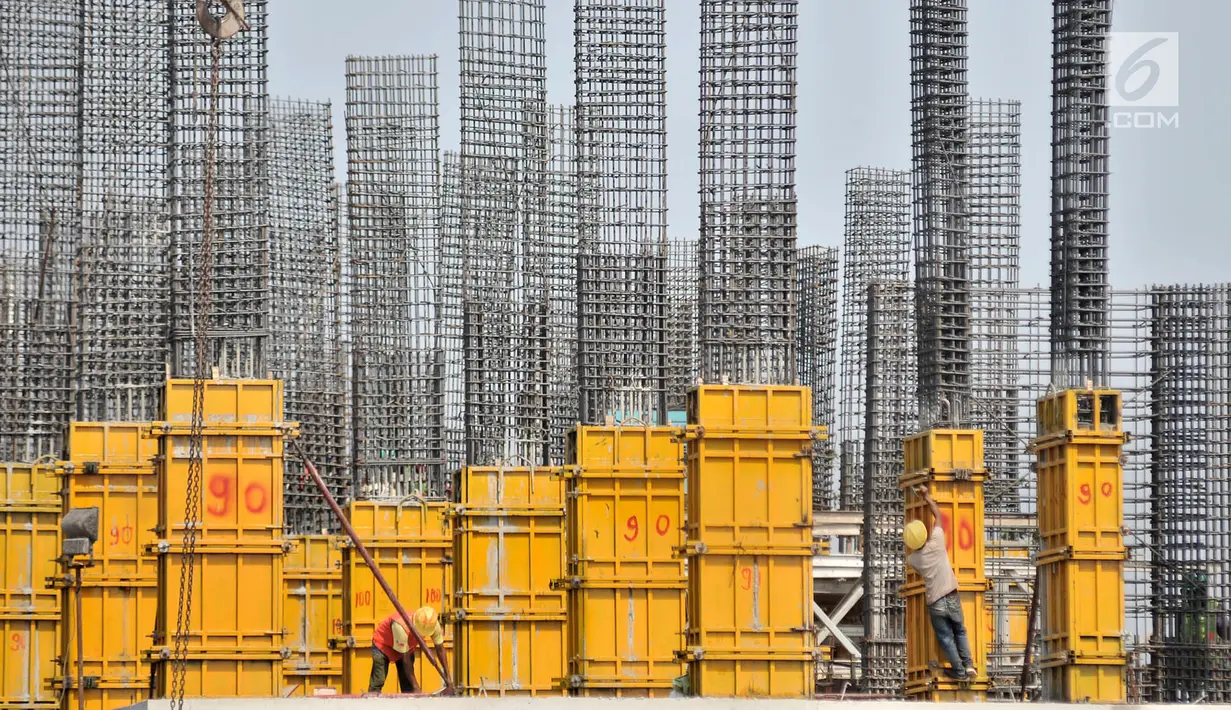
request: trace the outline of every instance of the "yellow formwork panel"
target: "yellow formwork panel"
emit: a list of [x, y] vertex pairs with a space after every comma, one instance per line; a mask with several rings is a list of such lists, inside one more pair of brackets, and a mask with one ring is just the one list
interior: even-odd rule
[[908, 476], [913, 473], [922, 472], [942, 474], [952, 474], [956, 472], [984, 473], [984, 432], [980, 430], [950, 429], [930, 429], [905, 438], [905, 463], [904, 470]]
[[[144, 580], [96, 580], [81, 588], [84, 675], [102, 678], [113, 684], [126, 685], [144, 683], [148, 687], [150, 672], [149, 653], [152, 649], [158, 608], [157, 579], [151, 578]], [[64, 594], [61, 657], [69, 660], [72, 673], [76, 673], [77, 647], [75, 604], [77, 589], [65, 589]]]
[[[141, 684], [135, 684], [101, 678], [93, 681], [93, 685], [84, 691], [84, 710], [114, 710], [127, 707], [150, 698], [150, 679], [148, 675]], [[64, 703], [61, 707], [67, 710], [76, 710], [79, 706], [75, 675], [70, 674]]]
[[684, 518], [683, 468], [674, 474], [657, 472], [643, 475], [622, 473], [599, 477], [584, 476], [570, 479], [566, 510], [569, 541], [569, 574], [589, 579], [668, 580], [683, 578], [684, 573], [683, 560], [674, 553], [684, 542], [683, 522]]
[[791, 550], [781, 550], [768, 554], [746, 554], [736, 551], [712, 550], [689, 557], [687, 646], [708, 649], [742, 649], [766, 651], [773, 650], [794, 652], [812, 645], [813, 594], [812, 553], [810, 547]]
[[55, 475], [55, 466], [48, 464], [40, 464], [0, 462], [0, 507], [9, 506], [56, 508], [60, 507], [60, 485]]
[[[243, 426], [267, 424], [283, 420], [283, 383], [279, 380], [206, 380], [205, 385], [204, 418], [206, 426], [229, 425], [237, 424]], [[163, 405], [164, 418], [172, 424], [190, 424], [192, 419], [194, 379], [171, 379], [167, 381]]]
[[1121, 463], [1122, 443], [1117, 439], [1077, 438], [1072, 440], [1057, 440], [1035, 447], [1038, 484], [1038, 522], [1045, 549], [1071, 548], [1076, 552], [1114, 551], [1123, 549], [1122, 529], [1124, 520], [1123, 472]]
[[458, 516], [455, 540], [455, 559], [457, 566], [455, 576], [454, 607], [471, 612], [489, 613], [527, 611], [564, 613], [566, 609], [566, 592], [553, 590], [553, 581], [564, 577], [565, 565], [564, 515], [546, 514], [470, 515]]
[[1046, 702], [1123, 703], [1127, 700], [1125, 675], [1126, 665], [1123, 658], [1118, 663], [1106, 658], [1104, 662], [1070, 663], [1065, 659], [1042, 658], [1039, 662], [1042, 685], [1041, 699]]
[[680, 430], [674, 427], [623, 426], [581, 426], [567, 433], [566, 462], [580, 467], [583, 475], [624, 472], [682, 472], [684, 468], [684, 446]]
[[755, 547], [811, 545], [812, 541], [812, 461], [807, 453], [810, 442], [804, 439], [746, 438], [722, 438], [705, 436], [697, 440], [689, 447], [688, 462], [686, 530], [689, 538], [712, 546], [736, 546]]
[[[259, 539], [276, 540], [281, 538], [283, 526], [283, 439], [279, 436], [231, 436], [211, 434], [207, 428], [204, 440], [204, 457], [199, 506], [200, 536], [216, 539], [245, 540]], [[160, 470], [160, 521], [167, 537], [181, 539], [187, 515], [185, 507], [190, 457], [189, 437], [185, 435], [163, 436], [165, 460]]]
[[136, 467], [149, 467], [154, 465], [154, 460], [158, 453], [158, 439], [145, 435], [144, 431], [150, 427], [150, 423], [132, 422], [72, 422], [69, 426], [68, 452], [70, 461], [79, 473], [87, 464], [128, 469]]
[[0, 507], [0, 615], [56, 612], [60, 607], [60, 592], [47, 586], [48, 578], [55, 577], [60, 571], [56, 561], [60, 553], [59, 509], [48, 509], [17, 507]]
[[681, 675], [683, 668], [675, 656], [683, 647], [685, 612], [685, 587], [682, 581], [675, 587], [636, 587], [628, 584], [588, 582], [570, 593], [569, 621], [571, 686], [614, 687], [659, 681], [669, 688], [673, 679]]
[[[922, 582], [903, 586], [901, 592], [906, 604], [906, 670], [907, 684], [945, 683], [944, 671], [948, 666], [948, 660], [940, 650], [932, 626]], [[985, 620], [986, 608], [986, 583], [959, 585], [963, 615], [974, 665], [979, 674], [979, 679], [986, 679], [988, 641], [988, 626]]]
[[[284, 680], [280, 655], [277, 650], [267, 651], [256, 649], [232, 649], [228, 652], [198, 653], [190, 649], [185, 664], [185, 698], [279, 697], [284, 689]], [[155, 697], [170, 697], [171, 688], [172, 662], [167, 661], [158, 663], [156, 675]]]
[[416, 542], [452, 544], [452, 527], [448, 503], [436, 502], [427, 503], [414, 499], [399, 501], [351, 501], [344, 509], [347, 519], [361, 539], [367, 544]]
[[567, 651], [566, 622], [564, 615], [525, 615], [517, 617], [468, 616], [459, 622], [456, 629], [457, 653], [450, 659], [454, 661], [456, 685], [464, 694], [494, 696], [566, 696]]
[[1121, 392], [1114, 390], [1092, 389], [1072, 389], [1054, 393], [1040, 398], [1036, 404], [1037, 429], [1041, 439], [1056, 435], [1081, 434], [1094, 434], [1118, 437], [1123, 435], [1121, 422], [1122, 402]]
[[[206, 603], [193, 603], [188, 626], [189, 650], [203, 652], [214, 649], [247, 648], [257, 649], [274, 648], [278, 650], [280, 668], [284, 626], [283, 605], [284, 601], [283, 576], [284, 552], [280, 543], [271, 544], [267, 542], [244, 546], [202, 540], [197, 543], [194, 561], [192, 598]], [[159, 610], [158, 629], [175, 630], [177, 623], [181, 561], [181, 548], [177, 541], [159, 556], [159, 589], [163, 601]]]
[[633, 683], [620, 683], [604, 684], [600, 682], [592, 683], [583, 683], [572, 688], [572, 695], [579, 697], [594, 698], [670, 698], [674, 685], [674, 680], [669, 681], [641, 681]]
[[291, 547], [284, 564], [284, 642], [289, 654], [283, 665], [287, 673], [319, 673], [340, 675], [342, 666], [341, 654], [329, 640], [341, 635], [343, 626], [342, 591], [343, 584], [342, 555], [339, 537], [321, 535], [290, 538]]
[[551, 509], [562, 508], [564, 504], [564, 482], [560, 475], [562, 469], [550, 467], [508, 467], [502, 466], [480, 467], [471, 466], [462, 468], [459, 474], [460, 505], [466, 509]]
[[39, 615], [20, 616], [0, 614], [0, 638], [3, 642], [3, 651], [0, 655], [0, 707], [38, 707], [58, 704], [58, 693], [48, 682], [60, 672], [55, 662], [59, 647], [59, 619], [53, 616]]
[[83, 579], [149, 579], [157, 575], [157, 558], [145, 553], [145, 549], [156, 542], [159, 508], [157, 470], [149, 465], [124, 465], [103, 467], [98, 474], [87, 474], [82, 467], [75, 467], [64, 475], [64, 487], [67, 493], [65, 508], [99, 507], [99, 539], [94, 546], [94, 566], [84, 570]]
[[986, 682], [966, 682], [947, 680], [933, 680], [906, 684], [905, 695], [912, 700], [930, 702], [959, 702], [980, 703], [985, 701], [987, 692], [992, 687]]
[[1123, 559], [1084, 559], [1080, 557], [1041, 557], [1037, 567], [1037, 578], [1040, 585], [1040, 657], [1070, 653], [1076, 658], [1089, 657], [1103, 658], [1124, 656], [1125, 583]]
[[814, 656], [810, 653], [764, 653], [741, 651], [705, 649], [698, 660], [695, 656], [688, 664], [690, 691], [699, 696], [712, 698], [723, 697], [752, 698], [785, 698], [806, 699], [814, 694], [816, 681]]
[[[983, 488], [981, 483], [973, 481], [934, 478], [925, 483], [941, 514], [941, 521], [930, 521], [943, 528], [950, 562], [960, 582], [980, 582], [986, 579], [985, 564], [985, 533]], [[923, 499], [909, 486], [903, 492], [905, 500], [905, 521], [922, 520], [929, 522], [931, 515]], [[921, 581], [917, 572], [906, 564], [906, 581], [907, 585]]]
[[688, 424], [702, 426], [708, 429], [755, 431], [782, 429], [808, 429], [812, 427], [812, 396], [809, 388], [797, 386], [737, 385], [702, 385], [687, 393]]

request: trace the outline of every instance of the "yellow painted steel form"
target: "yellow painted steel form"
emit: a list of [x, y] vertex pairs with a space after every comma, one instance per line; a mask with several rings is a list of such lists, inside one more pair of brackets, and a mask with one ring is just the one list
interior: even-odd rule
[[342, 594], [343, 580], [341, 538], [327, 535], [302, 535], [289, 539], [290, 547], [284, 567], [284, 641], [287, 650], [283, 665], [285, 681], [293, 696], [311, 696], [316, 689], [331, 688], [340, 693], [344, 691], [342, 651], [329, 641], [333, 636], [340, 635], [343, 623]]
[[1044, 700], [1063, 702], [1122, 702], [1126, 701], [1124, 631], [1124, 610], [1123, 475], [1121, 456], [1125, 439], [1121, 423], [1122, 398], [1118, 391], [1101, 389], [1074, 389], [1046, 395], [1037, 402], [1039, 436], [1032, 442], [1039, 482], [1038, 521], [1044, 549], [1040, 552], [1038, 564], [1040, 611], [1040, 659]]

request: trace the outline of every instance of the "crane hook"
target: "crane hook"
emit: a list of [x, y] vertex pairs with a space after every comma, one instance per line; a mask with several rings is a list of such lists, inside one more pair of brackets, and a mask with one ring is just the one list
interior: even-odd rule
[[242, 30], [248, 29], [248, 25], [245, 20], [242, 0], [221, 0], [225, 10], [224, 14], [220, 17], [216, 17], [211, 13], [209, 8], [211, 0], [196, 0], [196, 16], [204, 31], [213, 38], [221, 40], [230, 38]]

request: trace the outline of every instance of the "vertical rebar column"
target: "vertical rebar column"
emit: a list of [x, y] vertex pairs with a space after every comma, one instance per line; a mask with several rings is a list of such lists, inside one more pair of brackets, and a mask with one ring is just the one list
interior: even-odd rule
[[839, 466], [839, 506], [847, 510], [861, 509], [863, 504], [863, 459], [866, 382], [867, 314], [867, 287], [874, 280], [908, 280], [910, 264], [910, 176], [908, 172], [860, 166], [846, 172], [842, 318], [841, 325], [841, 361], [837, 442]]
[[439, 129], [436, 56], [347, 58], [347, 119], [351, 326], [353, 334], [354, 477], [358, 496], [402, 496], [419, 491], [431, 496], [444, 495], [444, 366], [440, 343], [440, 254]]
[[[271, 104], [270, 213], [270, 288], [274, 307], [271, 312], [268, 360], [272, 376], [284, 382], [285, 417], [300, 422], [302, 443], [334, 497], [350, 497], [346, 439], [350, 435], [345, 418], [345, 374], [341, 338], [340, 288], [341, 264], [335, 206], [333, 128], [330, 103], [276, 99]], [[302, 466], [287, 452], [288, 475], [284, 479], [285, 519], [288, 531], [305, 534], [338, 527], [338, 523], [313, 485], [292, 474]]]
[[577, 288], [580, 419], [585, 424], [602, 424], [608, 416], [660, 424], [664, 416], [666, 385], [665, 321], [666, 179], [666, 93], [665, 0], [575, 0], [575, 73], [579, 180], [583, 182]]
[[1110, 301], [1108, 254], [1109, 127], [1107, 101], [1108, 36], [1111, 25], [1112, 0], [1053, 0], [1052, 226], [1051, 233], [1052, 338], [1051, 342], [1053, 377], [1058, 387], [1085, 386], [1087, 379], [1098, 385], [1105, 381], [1109, 343], [1108, 320]]
[[905, 581], [904, 554], [901, 532], [904, 518], [904, 500], [897, 484], [904, 471], [904, 438], [915, 431], [917, 411], [911, 288], [905, 281], [872, 281], [867, 288], [866, 402], [865, 419], [863, 508], [864, 616], [863, 674], [865, 692], [902, 695], [905, 682], [905, 604], [897, 593]]
[[[249, 28], [226, 40], [222, 49], [217, 106], [218, 122], [216, 159], [212, 280], [208, 340], [211, 351], [209, 361], [223, 377], [264, 377], [267, 372], [266, 352], [271, 304], [269, 291], [268, 152], [269, 128], [267, 74], [267, 0], [249, 0], [243, 4]], [[171, 6], [171, 138], [170, 183], [172, 246], [172, 372], [178, 376], [190, 376], [193, 365], [193, 317], [196, 301], [204, 194], [205, 129], [209, 115], [211, 86], [211, 41], [196, 19], [194, 3], [175, 2]]]
[[1021, 110], [1019, 101], [972, 100], [969, 105], [969, 148], [966, 201], [970, 234], [970, 352], [973, 402], [970, 413], [971, 425], [984, 431], [984, 453], [988, 476], [984, 491], [986, 511], [1017, 511], [1019, 499], [1016, 483], [1021, 434], [1013, 422], [1017, 401], [1017, 323], [1014, 313], [1019, 284], [1021, 156]]
[[698, 320], [698, 241], [694, 239], [673, 239], [668, 242], [667, 299], [669, 317], [667, 325], [667, 410], [678, 423], [686, 422], [686, 391], [695, 385], [699, 373]]
[[[798, 259], [799, 293], [798, 379], [800, 384], [811, 388], [812, 398], [813, 424], [827, 427], [831, 433], [835, 427], [835, 381], [838, 323], [838, 249], [826, 246], [808, 246], [800, 249]], [[815, 510], [836, 509], [837, 491], [834, 484], [832, 438], [812, 443], [813, 475], [813, 506]]]
[[169, 114], [169, 47], [166, 40], [169, 6], [131, 0], [83, 2], [87, 31], [84, 35], [81, 120], [82, 151], [81, 244], [78, 260], [76, 364], [76, 419], [151, 421], [159, 416], [160, 395], [167, 373], [169, 288], [167, 174]]
[[463, 237], [461, 223], [461, 156], [455, 151], [443, 151], [441, 166], [441, 232], [442, 236], [440, 261], [441, 275], [441, 306], [440, 327], [442, 348], [444, 356], [444, 402], [445, 472], [446, 480], [453, 481], [452, 475], [464, 465], [466, 452], [465, 439], [463, 331], [463, 296], [465, 289], [463, 278]]
[[49, 0], [40, 3], [0, 2], [0, 460], [30, 460], [42, 455], [61, 455], [63, 429], [72, 414], [73, 349], [70, 330], [73, 295], [73, 265], [80, 234], [79, 181], [83, 176], [79, 112], [82, 87], [83, 22], [80, 3], [75, 0]]
[[1213, 613], [1213, 636], [1208, 635], [1211, 676], [1206, 688], [1211, 703], [1226, 703], [1231, 700], [1231, 300], [1231, 285], [1222, 283], [1209, 287], [1214, 320], [1211, 331], [1210, 370], [1207, 376], [1209, 391], [1209, 441], [1206, 447], [1207, 487], [1209, 506], [1207, 541], [1209, 559], [1208, 588], [1210, 598], [1217, 601], [1217, 608]]
[[941, 421], [959, 425], [967, 419], [970, 378], [969, 228], [966, 201], [969, 140], [967, 113], [967, 0], [912, 0], [910, 9], [914, 217], [919, 380], [921, 427], [927, 428]]
[[463, 297], [467, 463], [477, 466], [517, 460], [519, 465], [544, 463], [547, 458], [549, 422], [548, 323], [549, 296], [547, 247], [544, 235], [547, 153], [544, 0], [460, 0], [461, 220], [463, 239]]
[[578, 224], [579, 177], [577, 173], [577, 134], [575, 130], [575, 112], [572, 107], [550, 106], [548, 118], [550, 155], [547, 173], [547, 189], [545, 231], [549, 304], [549, 464], [565, 465], [566, 434], [578, 421]]
[[700, 315], [701, 375], [706, 382], [792, 384], [796, 376], [797, 303], [795, 162], [797, 3], [793, 0], [701, 0], [700, 181], [701, 218], [700, 251]]

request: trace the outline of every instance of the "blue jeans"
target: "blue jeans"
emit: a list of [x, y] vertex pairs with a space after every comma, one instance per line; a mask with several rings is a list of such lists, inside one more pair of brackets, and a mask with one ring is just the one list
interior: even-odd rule
[[955, 591], [928, 606], [930, 618], [942, 653], [948, 658], [951, 667], [949, 671], [950, 677], [965, 677], [965, 669], [973, 666], [969, 642], [965, 626], [959, 593]]

